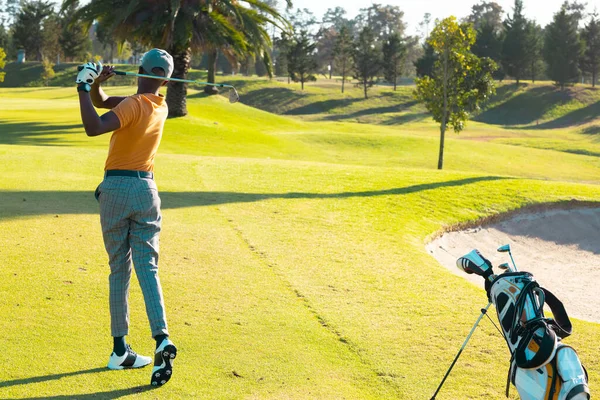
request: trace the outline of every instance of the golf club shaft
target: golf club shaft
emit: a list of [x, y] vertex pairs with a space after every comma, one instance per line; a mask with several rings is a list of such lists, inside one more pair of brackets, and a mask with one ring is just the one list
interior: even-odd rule
[[437, 389], [431, 398], [431, 400], [435, 400], [437, 395], [458, 359], [474, 332], [480, 322], [484, 316], [487, 312], [492, 303], [493, 302], [489, 302], [486, 307], [481, 310], [481, 313], [463, 344], [460, 349], [453, 361], [448, 370]]
[[176, 78], [169, 78], [151, 75], [141, 74], [132, 72], [118, 71], [113, 71], [116, 75], [129, 76], [142, 77], [152, 79], [185, 83], [193, 83], [201, 85], [207, 85], [219, 87], [233, 88], [233, 86], [231, 85], [206, 82]]

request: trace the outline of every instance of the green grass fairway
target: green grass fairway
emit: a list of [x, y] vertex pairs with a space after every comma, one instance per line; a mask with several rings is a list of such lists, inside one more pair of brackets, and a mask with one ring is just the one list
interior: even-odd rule
[[[0, 345], [10, 356], [0, 370], [0, 398], [5, 399], [425, 399], [430, 398], [487, 300], [484, 292], [442, 268], [424, 249], [427, 238], [445, 228], [537, 203], [600, 200], [600, 164], [593, 141], [571, 126], [545, 130], [474, 122], [463, 135], [448, 134], [445, 169], [437, 172], [438, 132], [428, 118], [401, 125], [387, 125], [384, 120], [361, 123], [310, 114], [307, 118], [276, 115], [240, 104], [230, 105], [224, 97], [207, 97], [191, 89], [188, 117], [168, 121], [156, 165], [156, 180], [161, 192], [163, 215], [160, 268], [171, 334], [179, 349], [173, 379], [165, 387], [153, 390], [148, 386], [150, 369], [119, 371], [105, 370], [111, 348], [108, 308], [108, 268], [93, 191], [101, 179], [109, 136], [87, 139], [80, 124], [75, 88], [2, 88], [0, 108], [0, 309], [4, 324]], [[483, 321], [437, 398], [442, 399], [503, 399], [509, 351], [491, 323]], [[593, 393], [600, 378], [600, 350], [595, 340], [600, 334], [599, 325], [575, 320], [575, 334], [566, 341], [577, 349], [588, 370]], [[154, 350], [140, 290], [135, 280], [130, 289], [131, 329], [128, 340], [137, 352], [147, 354]], [[132, 94], [133, 87], [108, 87], [108, 94]], [[581, 152], [566, 151], [561, 146], [573, 138]]]

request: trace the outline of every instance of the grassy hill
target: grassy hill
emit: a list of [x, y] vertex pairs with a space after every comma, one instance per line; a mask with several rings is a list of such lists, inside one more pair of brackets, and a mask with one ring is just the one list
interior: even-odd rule
[[[483, 291], [447, 271], [426, 253], [424, 245], [429, 236], [448, 227], [537, 203], [600, 200], [600, 166], [597, 156], [568, 153], [559, 147], [567, 142], [593, 152], [596, 144], [578, 128], [538, 129], [473, 122], [464, 134], [448, 136], [445, 170], [437, 172], [438, 127], [425, 117], [398, 125], [385, 123], [401, 114], [423, 112], [414, 104], [402, 110], [384, 111], [393, 100], [409, 94], [409, 87], [392, 94], [388, 88], [374, 89], [372, 103], [364, 102], [349, 89], [347, 104], [322, 83], [288, 96], [288, 84], [235, 78], [245, 104], [253, 101], [281, 108], [278, 115], [190, 90], [188, 116], [168, 121], [155, 168], [164, 212], [160, 267], [171, 333], [180, 350], [171, 382], [157, 391], [148, 388], [149, 370], [109, 371], [104, 368], [110, 352], [106, 261], [93, 192], [101, 177], [109, 137], [87, 138], [82, 130], [74, 88], [3, 88], [0, 109], [0, 252], [0, 311], [5, 317], [5, 331], [0, 341], [5, 349], [18, 349], [19, 361], [7, 363], [0, 374], [0, 399], [206, 398], [211, 399], [421, 399], [430, 397], [487, 300]], [[491, 324], [482, 323], [444, 386], [438, 399], [503, 398], [508, 360], [505, 344]], [[575, 334], [567, 340], [577, 349], [588, 370], [593, 392], [600, 377], [600, 350], [591, 339], [600, 335], [599, 325], [574, 320]], [[139, 286], [131, 284], [131, 344], [144, 355], [152, 349]], [[533, 90], [529, 87], [502, 93], [497, 108]], [[133, 87], [110, 87], [109, 94], [132, 94]], [[267, 97], [272, 89], [280, 98], [270, 103], [255, 96]]]

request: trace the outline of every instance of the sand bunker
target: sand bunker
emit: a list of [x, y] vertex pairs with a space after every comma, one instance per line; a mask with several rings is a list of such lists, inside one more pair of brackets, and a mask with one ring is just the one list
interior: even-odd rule
[[467, 230], [447, 233], [427, 245], [427, 251], [451, 271], [483, 288], [483, 279], [478, 276], [468, 275], [458, 270], [455, 263], [457, 258], [476, 248], [493, 263], [496, 274], [501, 272], [496, 266], [504, 262], [510, 262], [507, 253], [498, 253], [495, 249], [504, 244], [510, 244], [517, 268], [532, 273], [541, 286], [546, 287], [562, 300], [568, 313], [572, 317], [600, 323], [600, 207], [567, 210], [553, 210], [538, 212], [522, 213], [503, 221]]

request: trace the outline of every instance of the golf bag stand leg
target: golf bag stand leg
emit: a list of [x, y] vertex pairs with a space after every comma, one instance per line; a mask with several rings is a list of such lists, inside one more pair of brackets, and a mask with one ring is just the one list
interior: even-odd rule
[[431, 400], [435, 400], [436, 397], [455, 364], [474, 332], [480, 322], [484, 316], [487, 312], [492, 303], [490, 301], [485, 308], [481, 309], [481, 313], [461, 347], [449, 368], [438, 387], [435, 392], [431, 398]]

